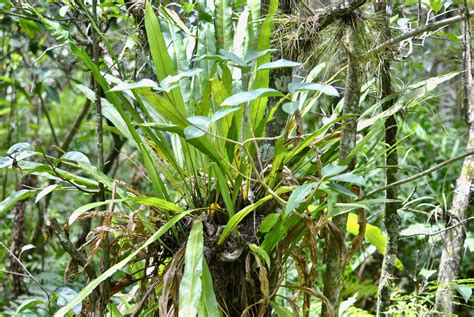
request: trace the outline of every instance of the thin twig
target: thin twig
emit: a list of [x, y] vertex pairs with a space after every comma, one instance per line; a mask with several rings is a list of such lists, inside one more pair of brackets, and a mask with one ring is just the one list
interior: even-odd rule
[[467, 222], [474, 219], [474, 217], [469, 217], [471, 218], [468, 218], [458, 222], [455, 224], [438, 231], [434, 232], [416, 233], [407, 235], [403, 235], [402, 238], [406, 238], [416, 236], [427, 236], [429, 237], [437, 235], [454, 228]]
[[27, 274], [40, 288], [46, 295], [49, 303], [50, 301], [50, 296], [46, 289], [42, 286], [40, 282], [32, 275], [26, 267], [15, 254], [8, 249], [3, 243], [4, 242], [0, 242], [0, 244], [9, 254], [22, 268]]
[[411, 182], [417, 179], [432, 173], [452, 163], [474, 154], [474, 150], [470, 150], [460, 155], [454, 157], [448, 160], [434, 166], [426, 170], [415, 175], [398, 181], [379, 188], [370, 192], [361, 198], [361, 200], [365, 199], [378, 193], [384, 191], [388, 188], [392, 187], [397, 186]]
[[423, 33], [436, 30], [440, 28], [454, 23], [459, 22], [465, 19], [471, 15], [474, 15], [474, 9], [466, 14], [459, 15], [451, 18], [446, 19], [426, 25], [392, 38], [389, 40], [379, 45], [373, 49], [368, 52], [367, 54], [379, 53], [389, 47], [399, 43], [410, 38], [412, 38]]

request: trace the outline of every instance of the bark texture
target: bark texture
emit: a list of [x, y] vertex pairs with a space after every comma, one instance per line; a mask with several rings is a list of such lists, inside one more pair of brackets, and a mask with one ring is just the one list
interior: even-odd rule
[[[12, 285], [13, 295], [15, 298], [25, 293], [26, 289], [23, 279], [23, 274], [25, 274], [21, 265], [18, 261], [20, 257], [21, 249], [25, 243], [25, 239], [24, 235], [25, 229], [25, 211], [27, 202], [26, 200], [22, 200], [16, 203], [12, 209], [13, 220], [12, 241], [10, 248], [10, 250], [16, 257], [10, 256], [10, 267], [9, 269], [12, 273]], [[34, 187], [36, 184], [36, 177], [32, 175], [28, 175], [23, 178], [17, 189], [18, 190], [24, 189], [23, 186]]]
[[[392, 286], [395, 279], [396, 266], [396, 258], [398, 249], [400, 226], [401, 219], [397, 211], [399, 207], [399, 202], [389, 202], [385, 204], [384, 217], [384, 223], [387, 233], [387, 241], [383, 261], [378, 291], [377, 302], [377, 316], [387, 315], [388, 310], [390, 306], [390, 298], [392, 291]], [[398, 155], [396, 145], [398, 128], [396, 119], [393, 114], [387, 118], [385, 122], [385, 142], [386, 152], [385, 156], [386, 172], [386, 185], [392, 184], [398, 182]], [[380, 98], [382, 99], [392, 94], [390, 67], [390, 56], [385, 54], [380, 66], [381, 88], [381, 93]], [[388, 23], [390, 8], [388, 2], [383, 0], [375, 2], [375, 10], [383, 17], [384, 21], [381, 31], [381, 37], [384, 42], [391, 37], [391, 34]], [[386, 188], [385, 193], [385, 199], [396, 200], [398, 193], [398, 187], [395, 186]], [[382, 105], [384, 111], [392, 107], [395, 100], [391, 98]]]
[[[443, 316], [451, 316], [453, 313], [453, 298], [454, 292], [451, 285], [458, 277], [465, 235], [463, 224], [466, 218], [469, 205], [470, 191], [474, 173], [474, 158], [470, 155], [464, 161], [461, 173], [457, 181], [449, 216], [450, 222], [446, 225], [455, 226], [446, 231], [442, 240], [443, 246], [441, 258], [439, 266], [438, 281], [439, 288], [436, 294], [436, 311]], [[463, 104], [464, 108], [467, 112], [469, 132], [467, 148], [470, 149], [474, 148], [474, 109], [473, 90], [471, 45], [470, 22], [468, 17], [461, 25], [463, 36], [463, 66], [464, 70], [463, 81]]]
[[[353, 31], [349, 29], [348, 38], [348, 68], [346, 76], [346, 83], [343, 110], [343, 115], [352, 115], [343, 122], [344, 125], [341, 132], [339, 159], [339, 163], [343, 165], [347, 164], [346, 159], [356, 144], [357, 124], [357, 116], [360, 93], [361, 70], [360, 63], [358, 59], [359, 54], [354, 37]], [[324, 294], [333, 305], [335, 313], [337, 316], [340, 300], [340, 292], [342, 285], [345, 263], [346, 251], [344, 245], [344, 237], [346, 232], [347, 214], [333, 217], [330, 233], [327, 238], [324, 259], [326, 266], [324, 281]], [[323, 305], [321, 316], [330, 316], [326, 305]], [[355, 160], [353, 159], [349, 162], [348, 171], [352, 170], [355, 166]], [[339, 202], [346, 202], [347, 196], [341, 196]]]

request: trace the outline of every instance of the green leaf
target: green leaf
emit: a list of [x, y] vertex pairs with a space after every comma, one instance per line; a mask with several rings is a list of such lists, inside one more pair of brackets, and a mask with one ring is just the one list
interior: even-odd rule
[[205, 258], [203, 258], [203, 270], [201, 280], [202, 278], [202, 291], [200, 303], [198, 307], [198, 317], [209, 317], [220, 316], [220, 313], [215, 293], [213, 289], [212, 275], [211, 274]]
[[442, 0], [430, 0], [429, 2], [431, 9], [437, 13], [440, 11], [443, 6], [443, 4]]
[[117, 85], [111, 89], [108, 92], [129, 90], [143, 88], [148, 88], [157, 89], [159, 85], [155, 82], [149, 79], [143, 79], [137, 82], [127, 83], [122, 83]]
[[13, 193], [0, 203], [0, 217], [3, 217], [7, 211], [8, 212], [18, 201], [24, 200], [34, 195], [37, 191], [35, 190], [29, 190], [23, 189]]
[[172, 211], [179, 213], [181, 213], [185, 212], [183, 209], [179, 207], [175, 204], [165, 200], [155, 197], [134, 197], [128, 199], [130, 200], [143, 205]]
[[298, 102], [288, 102], [283, 104], [282, 109], [283, 111], [291, 115], [295, 113], [298, 110], [299, 104]]
[[[371, 244], [375, 246], [379, 253], [384, 254], [386, 246], [386, 238], [381, 229], [376, 226], [370, 224], [366, 224], [366, 228], [365, 237]], [[354, 235], [358, 235], [359, 231], [358, 216], [352, 213], [349, 213], [346, 228], [348, 232]], [[405, 267], [403, 265], [397, 257], [396, 263], [396, 267], [401, 270]]]
[[296, 67], [301, 65], [301, 63], [299, 63], [291, 61], [284, 59], [279, 59], [279, 60], [272, 62], [266, 63], [261, 65], [256, 69], [258, 70], [275, 69], [292, 67]]
[[284, 211], [284, 215], [287, 215], [297, 208], [307, 197], [309, 193], [313, 190], [315, 184], [311, 183], [307, 183], [296, 187], [295, 189], [290, 196]]
[[125, 199], [117, 199], [113, 200], [109, 200], [90, 203], [82, 206], [76, 209], [69, 217], [68, 223], [70, 225], [75, 222], [78, 218], [79, 217], [86, 212], [97, 207], [98, 207], [112, 203], [116, 203], [125, 201]]
[[332, 177], [331, 176], [331, 180], [343, 182], [360, 185], [360, 186], [364, 186], [365, 184], [365, 180], [363, 177], [356, 175], [352, 173], [346, 173], [342, 174], [336, 175]]
[[274, 89], [268, 88], [260, 88], [255, 90], [249, 91], [240, 92], [229, 97], [225, 99], [221, 106], [235, 106], [255, 100], [262, 97], [277, 96], [282, 96], [282, 93]]
[[24, 245], [21, 249], [19, 256], [20, 258], [23, 252], [36, 248], [35, 247], [35, 246], [31, 244], [26, 244], [28, 245]]
[[193, 124], [193, 126], [189, 126], [185, 128], [184, 133], [186, 137], [187, 140], [197, 138], [203, 136], [209, 128], [212, 120], [207, 117], [201, 116], [195, 116], [187, 119], [189, 122]]
[[197, 308], [202, 292], [202, 282], [201, 277], [203, 269], [203, 250], [204, 242], [202, 221], [196, 220], [193, 225], [187, 241], [184, 263], [184, 270], [179, 289], [179, 317], [193, 317], [197, 315]]
[[229, 193], [229, 189], [225, 178], [224, 175], [215, 163], [211, 163], [211, 167], [213, 170], [216, 176], [217, 180], [217, 186], [226, 206], [229, 217], [232, 217], [234, 214], [234, 207]]
[[91, 294], [96, 287], [109, 278], [118, 271], [125, 267], [130, 261], [136, 258], [137, 254], [143, 250], [156, 241], [182, 218], [190, 213], [192, 211], [188, 211], [183, 213], [178, 214], [172, 218], [156, 231], [143, 245], [136, 249], [132, 252], [125, 258], [116, 264], [111, 267], [97, 278], [87, 284], [87, 286], [83, 288], [79, 294], [70, 301], [67, 305], [63, 307], [55, 313], [54, 317], [62, 317], [66, 315], [70, 310]]
[[292, 317], [295, 315], [293, 314], [295, 313], [291, 312], [274, 301], [273, 300], [270, 304], [273, 309], [278, 317]]
[[18, 315], [28, 310], [29, 309], [36, 307], [40, 305], [45, 305], [45, 302], [42, 300], [34, 299], [30, 299], [25, 301], [17, 308], [16, 313]]
[[215, 26], [216, 44], [218, 49], [232, 49], [232, 8], [230, 0], [215, 0], [215, 15], [216, 17], [214, 21]]
[[160, 82], [160, 86], [164, 89], [166, 89], [174, 84], [178, 82], [183, 78], [196, 76], [198, 74], [203, 72], [203, 69], [198, 68], [194, 68], [183, 72], [181, 72], [176, 75], [172, 75], [168, 76], [165, 78]]
[[91, 163], [87, 156], [80, 152], [76, 151], [71, 151], [64, 154], [59, 158], [62, 160], [66, 160], [78, 162], [78, 163], [81, 162], [89, 164], [91, 164]]
[[255, 244], [251, 243], [253, 244], [249, 244], [249, 248], [263, 260], [264, 260], [268, 268], [270, 268], [271, 262], [270, 263], [270, 258], [267, 252], [263, 249]]
[[[254, 203], [244, 208], [230, 218], [220, 236], [217, 245], [221, 245], [224, 241], [230, 234], [234, 230], [236, 229], [238, 225], [248, 214], [256, 209], [274, 197], [272, 195], [268, 195]], [[277, 194], [286, 192], [289, 190], [283, 187], [277, 190]]]
[[278, 221], [280, 218], [280, 214], [276, 213], [272, 213], [268, 215], [267, 215], [262, 222], [259, 229], [260, 232], [265, 233], [269, 232]]
[[292, 93], [300, 91], [318, 91], [325, 94], [329, 96], [339, 97], [339, 94], [337, 90], [332, 86], [324, 84], [314, 83], [290, 83], [288, 86], [288, 90]]
[[470, 286], [466, 285], [459, 284], [455, 284], [454, 287], [458, 292], [464, 299], [467, 304], [469, 300], [472, 295], [472, 289]]
[[230, 108], [218, 110], [213, 116], [211, 120], [213, 122], [217, 121], [236, 111], [240, 110], [242, 108], [237, 107], [235, 108]]
[[[270, 0], [268, 6], [267, 14], [258, 32], [258, 51], [261, 52], [268, 50], [270, 47], [274, 22], [274, 18], [278, 10], [279, 0]], [[252, 126], [256, 129], [255, 136], [260, 137], [265, 133], [264, 128], [260, 126], [261, 122], [265, 115], [268, 101], [268, 98], [266, 97], [253, 101], [251, 107], [252, 110], [250, 114]], [[270, 77], [269, 78], [270, 70], [266, 69], [262, 70], [256, 70], [255, 78], [252, 89], [266, 88], [269, 87]], [[271, 58], [270, 54], [265, 54], [257, 59], [257, 67], [269, 62]], [[254, 16], [254, 11], [251, 7], [252, 13], [252, 19]], [[251, 23], [257, 23], [258, 20], [252, 20]]]
[[325, 165], [322, 169], [322, 176], [325, 177], [330, 177], [339, 174], [347, 169], [347, 166], [335, 165]]
[[35, 200], [35, 204], [44, 197], [56, 189], [59, 185], [57, 184], [53, 184], [48, 186], [39, 192]]
[[[155, 65], [155, 70], [160, 81], [164, 80], [168, 76], [176, 75], [175, 65], [168, 52], [166, 43], [157, 17], [153, 11], [152, 7], [147, 0], [146, 4], [145, 15], [145, 27], [149, 46], [153, 61]], [[175, 107], [185, 114], [185, 108], [183, 99], [179, 86], [171, 91], [170, 97]]]

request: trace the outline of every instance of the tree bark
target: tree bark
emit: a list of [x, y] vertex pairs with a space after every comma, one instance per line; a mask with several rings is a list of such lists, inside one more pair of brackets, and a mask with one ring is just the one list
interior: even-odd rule
[[[357, 124], [357, 116], [360, 93], [360, 84], [361, 70], [359, 58], [360, 54], [356, 45], [353, 30], [348, 30], [348, 70], [346, 76], [346, 81], [343, 110], [342, 115], [352, 115], [344, 121], [340, 139], [339, 162], [341, 165], [346, 164], [346, 159], [356, 144]], [[326, 269], [324, 279], [324, 294], [333, 305], [336, 316], [339, 308], [341, 286], [343, 279], [343, 275], [345, 264], [346, 251], [344, 245], [344, 237], [346, 232], [347, 214], [333, 217], [333, 222], [335, 229], [331, 231], [326, 240], [326, 245], [324, 259], [326, 265]], [[320, 316], [329, 316], [328, 308], [324, 305]], [[352, 170], [355, 166], [355, 158], [349, 162], [348, 171]], [[347, 202], [347, 196], [341, 196], [338, 200], [341, 202]], [[340, 237], [333, 237], [333, 235], [340, 235]], [[337, 243], [342, 240], [343, 244]]]
[[[452, 203], [449, 213], [451, 223], [447, 224], [454, 227], [446, 231], [442, 240], [443, 246], [438, 274], [438, 289], [436, 295], [436, 311], [443, 316], [451, 316], [453, 313], [453, 293], [452, 284], [458, 277], [461, 260], [462, 251], [465, 237], [463, 225], [466, 218], [469, 205], [470, 191], [474, 173], [474, 158], [470, 155], [464, 161], [460, 176], [457, 181]], [[467, 113], [469, 134], [467, 148], [471, 150], [474, 146], [474, 109], [473, 90], [472, 67], [471, 44], [470, 24], [469, 17], [463, 21], [461, 26], [463, 35], [463, 39], [462, 43], [463, 47], [462, 54], [464, 72], [463, 79], [463, 104], [464, 108]], [[465, 13], [468, 14], [467, 7]]]
[[[378, 291], [377, 302], [377, 316], [381, 316], [386, 314], [390, 306], [390, 298], [392, 291], [392, 284], [395, 279], [396, 261], [399, 240], [400, 224], [401, 220], [398, 214], [399, 202], [389, 202], [385, 203], [384, 218], [384, 224], [387, 231], [387, 241], [383, 261]], [[396, 145], [398, 128], [396, 119], [394, 115], [387, 117], [385, 123], [385, 143], [386, 185], [392, 184], [398, 182], [398, 155]], [[390, 64], [390, 56], [385, 55], [380, 64], [381, 88], [381, 99], [385, 98], [393, 93], [391, 85]], [[384, 20], [381, 31], [381, 37], [383, 41], [390, 39], [391, 35], [388, 23], [391, 10], [388, 2], [381, 0], [375, 0], [375, 11], [382, 15]], [[386, 199], [393, 200], [397, 200], [398, 186], [386, 187], [385, 194]], [[392, 107], [395, 100], [391, 99], [383, 103], [382, 107], [384, 111]]]

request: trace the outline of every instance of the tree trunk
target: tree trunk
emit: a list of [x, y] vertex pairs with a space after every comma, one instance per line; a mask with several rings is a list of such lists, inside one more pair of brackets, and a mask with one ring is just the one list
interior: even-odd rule
[[[378, 291], [377, 302], [377, 316], [386, 315], [390, 305], [390, 298], [392, 291], [392, 286], [395, 276], [396, 267], [395, 267], [398, 248], [400, 225], [401, 220], [398, 214], [399, 202], [385, 202], [384, 221], [388, 236], [383, 261]], [[398, 155], [396, 147], [398, 126], [395, 116], [393, 115], [387, 118], [385, 122], [385, 143], [386, 151], [385, 155], [386, 173], [386, 185], [394, 183], [398, 181]], [[381, 62], [380, 68], [381, 82], [381, 94], [380, 98], [382, 99], [392, 94], [390, 67], [390, 56], [385, 56]], [[388, 2], [382, 1], [375, 1], [375, 10], [383, 16], [384, 20], [381, 31], [382, 42], [390, 39], [391, 35], [388, 23], [390, 8]], [[397, 185], [386, 189], [386, 199], [397, 200], [398, 189]], [[390, 108], [394, 104], [394, 99], [390, 99], [382, 105], [384, 111]]]
[[[469, 205], [470, 190], [474, 174], [474, 158], [471, 156], [465, 159], [460, 176], [457, 181], [452, 203], [448, 218], [451, 222], [446, 224], [452, 227], [444, 233], [443, 242], [443, 247], [439, 266], [438, 281], [438, 290], [436, 294], [436, 310], [443, 316], [449, 316], [453, 314], [453, 292], [451, 283], [457, 279], [461, 262], [461, 255], [465, 237], [463, 225], [467, 216], [467, 212]], [[464, 108], [467, 113], [469, 134], [467, 148], [470, 149], [474, 148], [474, 110], [472, 68], [471, 45], [470, 22], [467, 18], [461, 25], [463, 36], [463, 66], [464, 70], [463, 81], [463, 104]]]
[[[349, 30], [348, 39], [348, 70], [346, 76], [346, 81], [343, 110], [343, 115], [352, 115], [343, 122], [344, 126], [341, 132], [339, 158], [339, 163], [343, 166], [347, 157], [354, 147], [356, 142], [357, 126], [357, 116], [360, 93], [360, 79], [361, 73], [360, 64], [358, 58], [360, 53], [356, 46], [353, 30]], [[340, 299], [340, 293], [345, 263], [346, 251], [343, 244], [337, 243], [344, 240], [346, 230], [347, 214], [335, 216], [332, 221], [334, 230], [327, 236], [324, 260], [326, 267], [324, 279], [324, 294], [333, 305], [336, 316], [337, 315]], [[329, 316], [328, 308], [324, 305], [320, 316]], [[354, 159], [349, 162], [348, 171], [352, 170], [355, 166], [355, 161]], [[347, 202], [347, 196], [341, 196], [339, 202]], [[332, 235], [341, 235], [337, 239]]]

